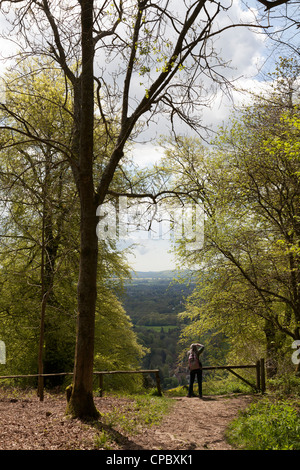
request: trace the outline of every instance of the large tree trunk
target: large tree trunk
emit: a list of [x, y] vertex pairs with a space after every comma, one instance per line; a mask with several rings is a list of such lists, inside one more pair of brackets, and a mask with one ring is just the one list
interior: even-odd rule
[[80, 241], [80, 265], [78, 286], [77, 290], [78, 296], [77, 333], [73, 384], [71, 396], [68, 402], [67, 412], [76, 418], [96, 418], [99, 414], [93, 402], [93, 378], [94, 344], [95, 314], [97, 291], [97, 271], [98, 239], [96, 233], [97, 218], [96, 213], [96, 204], [93, 180], [93, 143], [94, 109], [94, 83], [93, 62], [94, 58], [93, 29], [93, 0], [81, 0], [82, 46], [81, 104], [80, 123], [79, 164], [78, 181], [77, 185], [79, 192], [81, 212]]
[[97, 265], [98, 240], [96, 234], [96, 209], [93, 198], [89, 190], [88, 184], [86, 184], [86, 192], [85, 196], [81, 196], [83, 200], [81, 206], [82, 215], [81, 218], [81, 239], [80, 268], [78, 286], [77, 336], [75, 358], [73, 385], [71, 397], [68, 403], [67, 412], [74, 417], [83, 418], [96, 418], [99, 414], [94, 404], [93, 397], [93, 374], [94, 352], [94, 340], [95, 318]]

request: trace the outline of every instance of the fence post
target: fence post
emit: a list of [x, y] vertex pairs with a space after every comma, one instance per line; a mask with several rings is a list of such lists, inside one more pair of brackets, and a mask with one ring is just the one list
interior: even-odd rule
[[259, 359], [256, 363], [256, 380], [257, 390], [260, 391], [261, 389], [261, 376], [260, 365], [260, 361]]
[[99, 378], [99, 382], [100, 396], [101, 398], [103, 395], [103, 374], [101, 373], [98, 374]]
[[40, 401], [44, 401], [44, 378], [42, 374], [39, 374], [38, 377], [38, 387], [37, 394], [40, 400]]
[[162, 396], [161, 388], [160, 384], [160, 380], [159, 371], [157, 371], [155, 372], [157, 387], [159, 397], [160, 396]]
[[264, 358], [261, 358], [260, 361], [261, 379], [261, 390], [262, 394], [264, 394], [266, 389], [265, 370], [265, 362]]

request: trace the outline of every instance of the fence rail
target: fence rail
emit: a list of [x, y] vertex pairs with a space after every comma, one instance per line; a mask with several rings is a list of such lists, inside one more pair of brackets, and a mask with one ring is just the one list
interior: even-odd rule
[[155, 374], [157, 389], [159, 397], [160, 396], [162, 396], [159, 371], [158, 369], [155, 369], [151, 370], [136, 370], [126, 371], [122, 370], [116, 371], [95, 371], [94, 374], [99, 376], [99, 381], [100, 397], [104, 396], [103, 395], [103, 389], [104, 391], [103, 381], [104, 375], [121, 374], [135, 374], [140, 373], [144, 374], [147, 373], [151, 373]]
[[[160, 380], [159, 371], [158, 369], [153, 369], [149, 370], [127, 370], [105, 371], [94, 371], [93, 374], [98, 376], [99, 382], [100, 395], [102, 398], [104, 388], [103, 383], [103, 379], [104, 375], [121, 374], [140, 374], [138, 373], [147, 374], [155, 374], [157, 390], [159, 396], [162, 396]], [[60, 372], [62, 373], [39, 374], [17, 375], [12, 375], [0, 376], [0, 380], [2, 379], [25, 378], [43, 377], [62, 376], [73, 375], [73, 372]], [[43, 400], [43, 391], [40, 395], [41, 402]]]
[[[264, 393], [266, 389], [265, 370], [265, 362], [263, 358], [256, 362], [256, 364], [225, 366], [205, 366], [201, 368], [204, 370], [227, 370], [253, 388], [257, 391]], [[153, 369], [149, 370], [125, 370], [103, 371], [94, 371], [93, 374], [97, 376], [99, 381], [100, 396], [103, 397], [104, 385], [104, 375], [123, 374], [155, 374], [158, 395], [162, 396], [161, 388], [159, 370], [157, 369]], [[62, 373], [40, 374], [14, 375], [0, 376], [0, 380], [2, 379], [42, 377], [61, 376], [73, 375], [73, 372], [60, 372]], [[254, 384], [250, 382], [236, 372], [236, 369], [248, 369], [251, 368], [256, 368], [256, 383]], [[43, 399], [43, 392], [40, 398], [42, 402]]]
[[[264, 393], [266, 389], [265, 370], [265, 362], [264, 358], [262, 358], [256, 362], [256, 364], [243, 365], [225, 366], [205, 366], [201, 368], [204, 370], [227, 370], [240, 379], [253, 388], [257, 391]], [[246, 369], [249, 368], [256, 368], [256, 383], [254, 384], [250, 382], [243, 377], [238, 374], [234, 369]]]

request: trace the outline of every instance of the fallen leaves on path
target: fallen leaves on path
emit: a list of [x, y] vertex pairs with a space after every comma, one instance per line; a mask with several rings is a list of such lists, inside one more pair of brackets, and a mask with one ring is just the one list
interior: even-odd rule
[[[48, 395], [42, 403], [35, 396], [28, 398], [11, 398], [0, 395], [0, 450], [89, 450], [109, 448], [113, 450], [196, 450], [204, 449], [215, 450], [227, 450], [231, 449], [224, 436], [226, 428], [231, 421], [251, 402], [252, 398], [248, 396], [242, 396], [230, 398], [220, 397], [207, 398], [202, 400], [198, 398], [174, 398], [174, 405], [159, 425], [147, 426], [140, 428], [138, 434], [127, 434], [116, 426], [112, 429], [106, 426], [102, 426], [100, 421], [97, 426], [74, 419], [65, 416], [66, 404], [65, 397]], [[94, 398], [96, 405], [100, 412], [105, 414], [115, 409], [128, 406], [130, 399], [113, 397]], [[102, 448], [98, 438], [104, 431], [108, 437], [108, 441], [103, 442]]]

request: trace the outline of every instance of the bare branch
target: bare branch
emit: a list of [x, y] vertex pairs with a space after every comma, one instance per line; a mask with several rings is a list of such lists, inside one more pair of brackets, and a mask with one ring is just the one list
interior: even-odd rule
[[288, 0], [276, 0], [272, 1], [266, 0], [257, 0], [257, 1], [265, 6], [266, 11], [281, 5], [286, 4], [290, 1]]
[[[112, 0], [118, 14], [118, 17], [111, 28], [107, 30], [101, 31], [98, 32], [94, 38], [94, 46], [100, 40], [108, 36], [112, 36], [115, 32], [123, 17], [123, 0], [120, 0], [120, 4], [118, 6], [116, 0]], [[101, 12], [102, 12], [105, 5], [105, 2], [104, 4], [100, 10], [98, 16], [99, 16]]]

